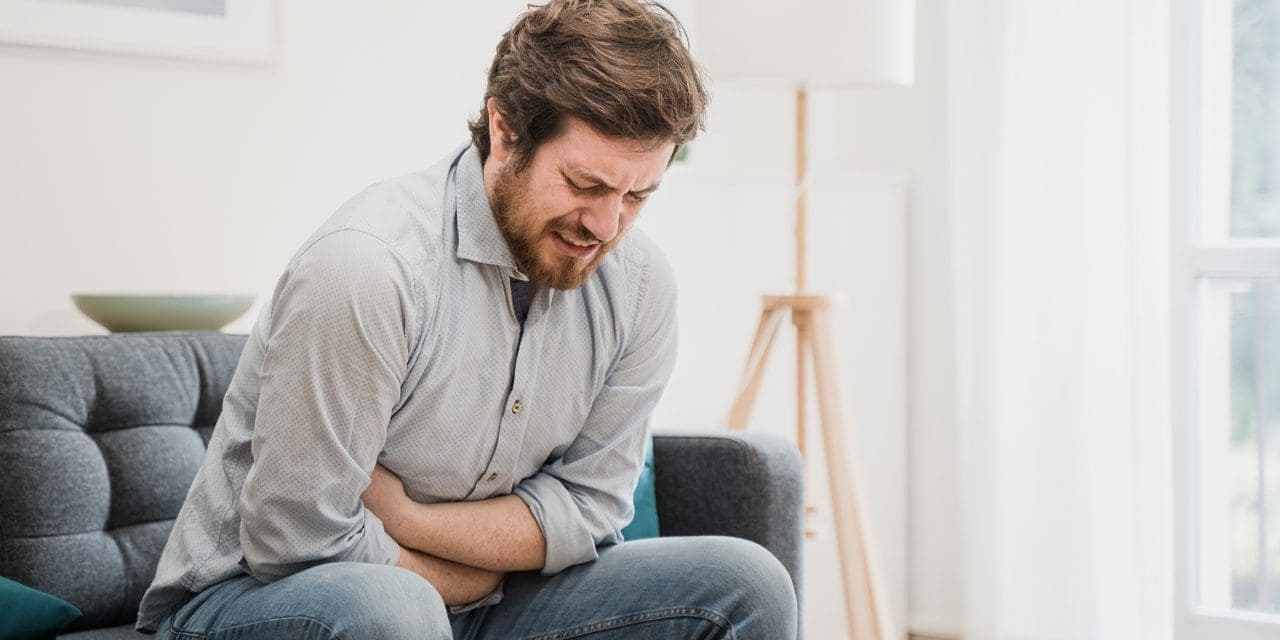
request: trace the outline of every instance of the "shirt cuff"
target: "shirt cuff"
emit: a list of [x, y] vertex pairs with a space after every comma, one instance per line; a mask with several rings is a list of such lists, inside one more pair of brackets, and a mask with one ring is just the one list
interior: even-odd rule
[[524, 500], [541, 529], [546, 542], [545, 561], [541, 575], [555, 575], [570, 566], [596, 560], [598, 556], [595, 540], [585, 524], [578, 505], [560, 479], [541, 471], [523, 480], [512, 491]]
[[504, 595], [503, 591], [503, 587], [506, 577], [504, 575], [495, 588], [483, 597], [472, 602], [459, 605], [451, 605], [448, 608], [450, 614], [460, 614], [480, 607], [493, 605], [502, 601]]

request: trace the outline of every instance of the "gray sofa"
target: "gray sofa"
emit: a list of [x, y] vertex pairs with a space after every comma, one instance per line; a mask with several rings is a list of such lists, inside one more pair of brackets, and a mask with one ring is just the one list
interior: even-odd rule
[[[153, 574], [167, 536], [201, 461], [247, 336], [207, 332], [160, 332], [57, 338], [0, 336], [0, 575], [68, 600], [84, 613], [63, 638], [143, 638], [132, 630], [138, 603]], [[731, 535], [755, 541], [772, 551], [790, 571], [799, 597], [802, 583], [802, 464], [795, 446], [776, 436], [747, 432], [658, 432], [654, 441], [657, 504], [662, 535]]]

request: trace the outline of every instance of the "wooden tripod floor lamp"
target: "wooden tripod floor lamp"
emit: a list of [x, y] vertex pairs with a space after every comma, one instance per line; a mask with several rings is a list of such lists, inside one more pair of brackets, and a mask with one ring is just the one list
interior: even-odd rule
[[[893, 617], [855, 467], [845, 440], [847, 433], [841, 407], [835, 345], [829, 313], [834, 297], [807, 291], [808, 88], [877, 84], [910, 85], [914, 75], [914, 0], [797, 0], [785, 3], [774, 0], [699, 0], [697, 17], [698, 57], [716, 80], [739, 78], [780, 78], [795, 87], [796, 109], [795, 292], [763, 296], [762, 309], [728, 421], [729, 429], [746, 429], [779, 330], [789, 315], [796, 332], [796, 439], [807, 470], [811, 461], [806, 437], [810, 359], [835, 525], [850, 640], [899, 640], [903, 637]], [[806, 519], [817, 508], [806, 505]], [[816, 535], [806, 522], [806, 537]]]

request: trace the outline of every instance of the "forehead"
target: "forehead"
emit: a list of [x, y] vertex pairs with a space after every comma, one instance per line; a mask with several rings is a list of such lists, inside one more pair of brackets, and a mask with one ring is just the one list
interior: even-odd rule
[[580, 120], [569, 117], [559, 133], [539, 147], [539, 152], [545, 152], [545, 158], [556, 168], [588, 172], [621, 182], [653, 180], [662, 175], [674, 150], [674, 142], [670, 140], [640, 140], [605, 136]]

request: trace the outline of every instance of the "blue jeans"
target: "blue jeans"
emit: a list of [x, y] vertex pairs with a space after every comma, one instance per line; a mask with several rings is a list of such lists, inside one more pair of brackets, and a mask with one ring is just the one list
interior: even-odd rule
[[755, 542], [724, 536], [695, 536], [644, 539], [600, 548], [598, 560], [570, 567], [555, 576], [541, 576], [537, 570], [507, 574], [501, 603], [451, 615], [433, 585], [416, 574], [398, 567], [346, 562], [319, 565], [266, 585], [245, 574], [209, 587], [160, 623], [158, 638], [191, 640], [270, 639], [350, 639], [557, 640], [588, 637], [592, 640], [616, 640], [624, 638], [768, 640], [795, 639], [797, 624], [796, 598], [790, 575], [773, 555]]

